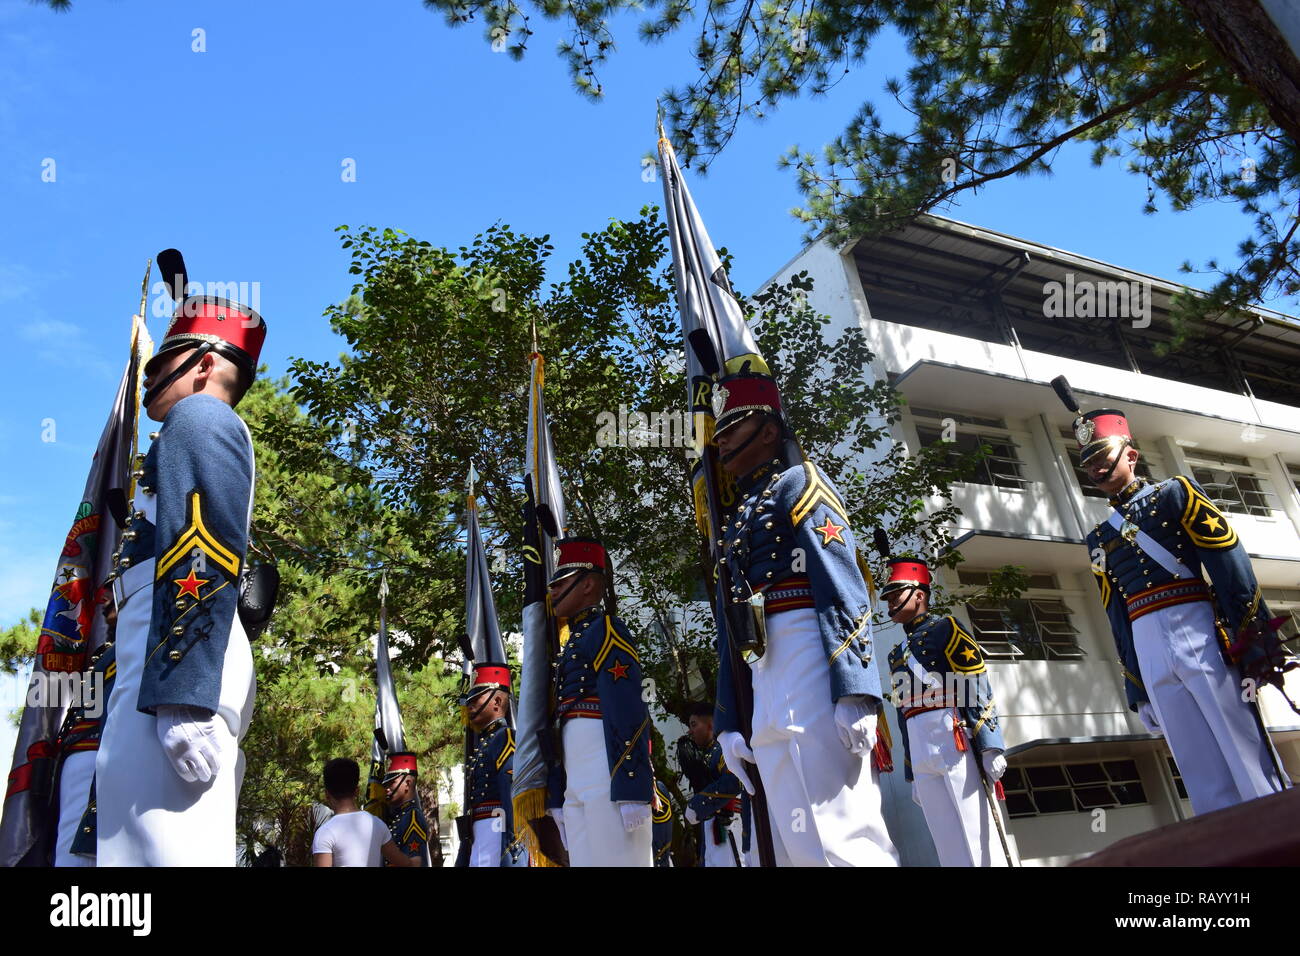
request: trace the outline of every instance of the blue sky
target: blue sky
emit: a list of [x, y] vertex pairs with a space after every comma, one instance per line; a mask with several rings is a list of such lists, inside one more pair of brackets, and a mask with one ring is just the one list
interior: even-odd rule
[[[0, 0], [0, 323], [6, 338], [0, 361], [0, 627], [46, 601], [56, 558], [117, 382], [145, 261], [163, 247], [181, 247], [196, 280], [258, 282], [269, 334], [263, 357], [274, 375], [284, 374], [290, 357], [334, 359], [342, 347], [320, 314], [352, 285], [334, 228], [341, 223], [392, 226], [454, 249], [499, 219], [521, 231], [551, 234], [558, 268], [581, 248], [580, 234], [661, 200], [661, 186], [641, 179], [641, 158], [654, 149], [655, 95], [695, 75], [683, 38], [649, 48], [635, 38], [635, 17], [618, 23], [621, 48], [603, 72], [606, 101], [593, 105], [573, 92], [563, 63], [554, 55], [555, 27], [533, 16], [533, 47], [522, 63], [491, 51], [478, 24], [452, 30], [415, 0], [246, 3], [75, 0], [73, 12], [59, 16], [23, 0]], [[1058, 154], [1055, 177], [1004, 180], [946, 212], [953, 217], [1174, 279], [1183, 259], [1230, 258], [1248, 222], [1230, 206], [1143, 217], [1144, 182], [1115, 164], [1096, 171], [1081, 148]], [[884, 104], [883, 80], [906, 69], [905, 50], [893, 40], [823, 98], [790, 103], [762, 124], [743, 124], [722, 158], [691, 186], [714, 239], [736, 255], [735, 286], [750, 292], [798, 251], [805, 227], [788, 214], [800, 199], [792, 175], [777, 168], [777, 158], [793, 143], [814, 150], [838, 133], [864, 97]], [[9, 759], [12, 738], [0, 727], [0, 763]], [[191, 50], [194, 29], [205, 30], [206, 53]], [[356, 182], [341, 181], [344, 160], [356, 162]], [[54, 419], [55, 441], [41, 441], [45, 419]], [[41, 180], [48, 159], [54, 160], [55, 182]], [[153, 318], [150, 326], [159, 338], [166, 319]]]

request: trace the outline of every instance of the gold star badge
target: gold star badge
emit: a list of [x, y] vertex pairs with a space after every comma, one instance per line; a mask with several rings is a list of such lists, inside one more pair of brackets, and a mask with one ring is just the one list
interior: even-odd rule
[[1203, 518], [1201, 523], [1207, 527], [1213, 533], [1219, 533], [1222, 529], [1222, 523], [1219, 517], [1214, 514], [1208, 514]]
[[814, 527], [814, 530], [823, 535], [823, 547], [827, 546], [833, 540], [838, 541], [842, 544], [846, 543], [843, 538], [841, 532], [847, 527], [838, 525], [832, 522], [831, 518], [828, 514], [822, 527]]
[[187, 577], [182, 579], [173, 579], [173, 583], [178, 584], [178, 591], [177, 598], [190, 594], [196, 599], [200, 599], [199, 588], [202, 584], [210, 583], [208, 579], [198, 579], [195, 572], [192, 567]]

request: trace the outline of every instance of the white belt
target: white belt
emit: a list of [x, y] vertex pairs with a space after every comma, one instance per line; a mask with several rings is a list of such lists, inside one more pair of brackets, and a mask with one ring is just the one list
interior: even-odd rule
[[1188, 579], [1195, 575], [1175, 556], [1139, 527], [1125, 518], [1117, 509], [1110, 516], [1108, 523], [1128, 541], [1159, 564], [1164, 570], [1180, 579]]
[[132, 596], [148, 585], [152, 585], [155, 571], [156, 559], [149, 558], [136, 565], [131, 566], [113, 579], [112, 585], [115, 604], [118, 609], [122, 608]]

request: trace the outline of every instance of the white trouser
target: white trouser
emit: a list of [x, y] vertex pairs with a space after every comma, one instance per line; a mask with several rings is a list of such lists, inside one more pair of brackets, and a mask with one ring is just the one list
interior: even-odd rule
[[489, 818], [473, 821], [473, 842], [470, 853], [469, 867], [500, 867], [502, 860], [502, 835], [505, 824], [504, 813]]
[[564, 721], [562, 737], [566, 783], [563, 811], [570, 865], [574, 867], [649, 867], [653, 866], [652, 827], [649, 823], [628, 834], [625, 830], [618, 804], [611, 800], [609, 762], [606, 750], [603, 721], [589, 718], [572, 718]]
[[[733, 815], [729, 823], [722, 833], [723, 839], [721, 843], [714, 843], [715, 823], [713, 819], [702, 821], [704, 850], [703, 857], [705, 867], [733, 867], [746, 865], [742, 850], [743, 828], [739, 813]], [[736, 858], [740, 859], [739, 865]]]
[[841, 743], [835, 726], [828, 665], [814, 609], [805, 608], [783, 612], [766, 618], [768, 638], [765, 655], [751, 665], [754, 702], [751, 744], [766, 793], [777, 866], [898, 866], [898, 857], [883, 821], [878, 773], [871, 764], [870, 754], [855, 756]]
[[955, 712], [951, 708], [920, 713], [906, 720], [914, 787], [937, 851], [941, 866], [1007, 866], [976, 762], [977, 758], [972, 744], [964, 751], [958, 751], [954, 734]]
[[62, 762], [59, 779], [59, 814], [54, 865], [58, 867], [95, 867], [95, 857], [71, 852], [71, 844], [77, 833], [88, 805], [91, 786], [95, 771], [96, 751], [89, 750], [70, 753]]
[[221, 769], [208, 783], [184, 782], [167, 759], [158, 737], [155, 717], [136, 710], [149, 641], [154, 560], [130, 568], [122, 578], [116, 645], [117, 672], [97, 760], [97, 866], [234, 866], [236, 862], [235, 817], [245, 762], [238, 743], [247, 729], [255, 697], [251, 648], [238, 618], [234, 618], [223, 665], [215, 731]]
[[1243, 689], [1223, 658], [1218, 643], [1212, 606], [1204, 600], [1152, 611], [1133, 622], [1132, 629], [1141, 677], [1180, 772], [1195, 813], [1203, 814], [1277, 791], [1282, 788], [1250, 705], [1242, 700]]

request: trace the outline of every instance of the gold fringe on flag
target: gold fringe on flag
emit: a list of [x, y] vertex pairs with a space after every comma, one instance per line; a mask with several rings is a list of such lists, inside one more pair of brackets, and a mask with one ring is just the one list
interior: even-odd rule
[[545, 787], [531, 789], [514, 795], [513, 802], [515, 837], [528, 851], [531, 866], [544, 867], [562, 867], [562, 863], [545, 856], [541, 849], [540, 842], [531, 824], [532, 820], [546, 818], [546, 803], [547, 791]]

